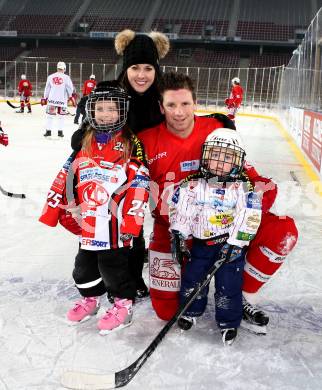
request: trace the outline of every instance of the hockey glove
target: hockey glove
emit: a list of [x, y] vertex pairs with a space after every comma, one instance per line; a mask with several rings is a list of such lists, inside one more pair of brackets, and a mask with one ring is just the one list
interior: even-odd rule
[[47, 105], [47, 98], [41, 98], [40, 104], [42, 105], [40, 106], [44, 106]]
[[133, 237], [133, 235], [128, 233], [125, 233], [120, 235], [120, 239], [123, 243], [124, 242], [131, 240]]
[[226, 258], [226, 262], [233, 262], [245, 252], [247, 247], [242, 248], [238, 246], [234, 245], [231, 245], [227, 243], [225, 244], [224, 244], [220, 252], [220, 257], [222, 257]]
[[191, 255], [184, 238], [181, 233], [175, 230], [171, 230], [171, 250], [173, 261], [181, 265], [182, 265], [183, 262], [185, 258], [191, 259]]
[[[3, 146], [7, 146], [8, 144], [8, 136], [7, 134], [0, 131], [0, 144], [5, 145]], [[2, 130], [1, 127], [0, 130]]]

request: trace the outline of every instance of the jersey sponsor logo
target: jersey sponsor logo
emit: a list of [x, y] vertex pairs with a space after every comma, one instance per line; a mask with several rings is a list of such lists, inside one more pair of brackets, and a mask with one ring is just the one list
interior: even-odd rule
[[221, 213], [219, 214], [210, 216], [208, 220], [210, 223], [216, 226], [223, 227], [225, 227], [229, 225], [233, 222], [234, 218], [232, 214], [228, 213]]
[[[117, 183], [119, 179], [114, 174], [112, 177], [112, 172], [110, 172], [104, 169], [93, 167], [91, 168], [84, 169], [80, 171], [80, 183], [88, 181], [93, 181], [95, 180], [104, 182], [108, 183], [109, 182], [113, 183]], [[112, 169], [116, 171], [119, 169]]]
[[167, 156], [167, 152], [165, 151], [163, 152], [161, 152], [156, 155], [147, 161], [150, 166], [153, 162], [154, 162], [162, 158], [166, 158]]
[[248, 228], [256, 231], [258, 228], [260, 224], [261, 220], [261, 215], [258, 213], [254, 213], [248, 216], [246, 221], [246, 225]]
[[83, 195], [82, 196], [84, 200], [88, 205], [93, 206], [99, 206], [103, 205], [108, 202], [109, 198], [109, 195], [103, 186], [94, 182], [93, 182], [88, 185], [87, 185], [83, 191]]
[[93, 246], [105, 248], [108, 246], [108, 243], [104, 241], [100, 241], [86, 238], [82, 238], [81, 243], [84, 246]]
[[133, 188], [145, 188], [145, 189], [149, 188], [149, 179], [145, 176], [141, 175], [137, 175], [133, 181], [132, 182], [130, 187]]
[[260, 249], [261, 251], [271, 262], [276, 263], [283, 263], [285, 259], [286, 256], [282, 256], [274, 252], [270, 249], [264, 246], [260, 246]]
[[62, 107], [65, 103], [61, 101], [56, 100], [48, 99], [48, 105], [52, 105], [56, 106], [61, 105]]
[[247, 208], [257, 209], [261, 209], [261, 203], [257, 195], [253, 192], [252, 192], [248, 194], [247, 203]]
[[238, 231], [237, 236], [237, 240], [244, 241], [251, 241], [255, 236], [255, 234], [248, 233], [240, 231]]
[[56, 76], [55, 78], [54, 76], [52, 80], [54, 85], [60, 85], [64, 83], [64, 82], [63, 78]]
[[[180, 272], [178, 264], [174, 263], [171, 257], [171, 253], [162, 253], [158, 252], [150, 251], [150, 287], [158, 290], [167, 291], [173, 291], [175, 292], [180, 290]], [[166, 256], [170, 256], [167, 259]]]
[[185, 172], [194, 170], [198, 170], [199, 166], [199, 160], [192, 160], [188, 161], [184, 161], [180, 163], [181, 171], [181, 172]]
[[172, 202], [175, 204], [177, 204], [179, 200], [180, 191], [180, 187], [178, 187], [174, 193], [172, 197]]

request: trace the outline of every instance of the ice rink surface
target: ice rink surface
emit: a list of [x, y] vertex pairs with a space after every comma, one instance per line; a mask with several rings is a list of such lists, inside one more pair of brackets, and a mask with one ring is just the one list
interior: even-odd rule
[[[64, 370], [73, 369], [102, 373], [121, 370], [134, 361], [150, 343], [165, 323], [154, 315], [149, 299], [135, 305], [133, 326], [107, 336], [100, 336], [96, 328], [96, 318], [73, 328], [66, 323], [66, 313], [78, 296], [71, 277], [74, 259], [78, 246], [77, 238], [60, 227], [50, 228], [38, 222], [50, 185], [61, 166], [70, 154], [70, 138], [75, 128], [72, 115], [66, 118], [65, 139], [47, 140], [42, 135], [45, 129], [45, 116], [43, 107], [33, 106], [33, 114], [18, 114], [4, 103], [0, 103], [0, 118], [4, 129], [9, 135], [9, 147], [0, 146], [0, 185], [6, 190], [26, 194], [27, 199], [13, 199], [0, 194], [0, 390], [60, 390], [60, 376]], [[322, 228], [322, 198], [314, 193], [314, 187], [277, 127], [270, 120], [238, 116], [237, 126], [245, 141], [249, 160], [264, 175], [274, 178], [279, 185], [279, 194], [273, 211], [281, 215], [289, 215], [295, 218], [299, 232], [299, 242], [278, 273], [259, 293], [259, 305], [270, 315], [267, 336], [257, 336], [241, 329], [235, 342], [231, 347], [224, 348], [213, 317], [213, 300], [211, 296], [206, 313], [192, 330], [184, 333], [175, 326], [126, 388], [133, 390], [247, 390], [251, 389], [262, 390], [317, 390], [322, 388], [322, 258], [321, 254]], [[147, 217], [145, 233], [147, 238], [151, 229], [151, 220]], [[104, 298], [102, 307], [108, 307]]]

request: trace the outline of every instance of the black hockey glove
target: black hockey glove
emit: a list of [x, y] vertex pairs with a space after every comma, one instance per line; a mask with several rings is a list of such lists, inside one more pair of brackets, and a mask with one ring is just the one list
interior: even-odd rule
[[171, 250], [173, 261], [181, 265], [183, 264], [184, 258], [185, 258], [191, 259], [191, 255], [189, 249], [188, 249], [184, 238], [181, 233], [175, 230], [171, 230]]
[[235, 126], [234, 122], [225, 115], [220, 113], [214, 113], [206, 115], [206, 117], [211, 118], [213, 118], [221, 122], [223, 126], [221, 127], [225, 128], [228, 128], [234, 130], [236, 130], [236, 126]]

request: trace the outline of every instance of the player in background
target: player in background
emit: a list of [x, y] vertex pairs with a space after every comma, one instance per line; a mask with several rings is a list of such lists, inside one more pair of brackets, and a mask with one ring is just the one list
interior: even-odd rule
[[240, 85], [240, 80], [238, 77], [234, 77], [231, 82], [232, 84], [230, 95], [225, 101], [225, 104], [228, 110], [228, 114], [227, 116], [233, 121], [235, 120], [235, 116], [242, 102], [243, 96], [243, 89]]
[[74, 100], [72, 99], [74, 89], [73, 84], [69, 76], [65, 74], [66, 68], [66, 64], [63, 62], [57, 62], [57, 72], [54, 73], [48, 76], [44, 92], [44, 96], [41, 100], [41, 105], [47, 105], [46, 110], [46, 131], [44, 135], [46, 137], [51, 136], [55, 126], [55, 118], [57, 118], [58, 137], [64, 137], [63, 131], [64, 129], [64, 119], [67, 112], [67, 104], [69, 99]]
[[[106, 334], [132, 324], [132, 304], [135, 298], [136, 290], [135, 282], [130, 273], [129, 266], [129, 250], [133, 242], [133, 237], [139, 236], [144, 220], [144, 212], [147, 207], [149, 181], [148, 170], [145, 164], [144, 152], [140, 142], [126, 125], [128, 105], [128, 94], [115, 82], [100, 82], [89, 96], [86, 107], [88, 121], [83, 122], [85, 132], [81, 148], [73, 162], [69, 161], [58, 175], [49, 192], [47, 202], [40, 221], [50, 226], [56, 226], [58, 221], [71, 232], [80, 235], [80, 247], [75, 260], [73, 275], [77, 289], [82, 297], [67, 314], [68, 320], [74, 324], [87, 320], [97, 312], [101, 295], [106, 294], [107, 288], [114, 296], [114, 304], [97, 323], [101, 334]], [[71, 179], [74, 195], [70, 200], [67, 182]], [[73, 175], [66, 177], [70, 165]], [[80, 220], [80, 227], [75, 220], [76, 214]], [[75, 203], [80, 209], [77, 215]]]
[[[215, 275], [215, 316], [218, 327], [220, 328], [224, 345], [231, 345], [237, 336], [237, 330], [240, 325], [243, 313], [242, 298], [242, 279], [245, 260], [245, 250], [255, 235], [259, 226], [261, 218], [261, 204], [247, 177], [242, 175], [245, 153], [242, 140], [238, 133], [234, 130], [222, 128], [214, 131], [207, 136], [201, 151], [200, 171], [182, 184], [176, 191], [170, 203], [170, 228], [173, 235], [181, 242], [179, 246], [184, 247], [185, 241], [192, 237], [191, 257], [184, 268], [180, 292], [180, 302], [183, 303], [197, 284], [205, 278], [209, 270], [217, 260], [230, 253], [230, 257], [221, 266]], [[190, 329], [196, 318], [201, 316], [205, 311], [208, 299], [209, 286], [203, 289], [183, 315], [178, 321], [178, 326], [184, 330]], [[176, 251], [173, 251], [174, 261], [178, 260]]]
[[27, 79], [25, 74], [22, 74], [18, 86], [18, 93], [20, 97], [20, 110], [16, 111], [18, 113], [24, 113], [25, 104], [26, 105], [28, 109], [28, 113], [32, 113], [31, 109], [30, 98], [32, 95], [32, 86], [31, 82]]
[[85, 108], [88, 97], [92, 90], [96, 87], [96, 83], [95, 76], [93, 73], [92, 75], [90, 75], [89, 79], [84, 82], [83, 86], [82, 95], [83, 95], [77, 105], [76, 114], [74, 120], [74, 124], [79, 124], [79, 118], [81, 114], [82, 116], [82, 121], [84, 121], [86, 114]]
[[8, 136], [3, 130], [1, 124], [1, 120], [0, 122], [0, 144], [5, 145], [3, 146], [7, 146], [8, 144]]

